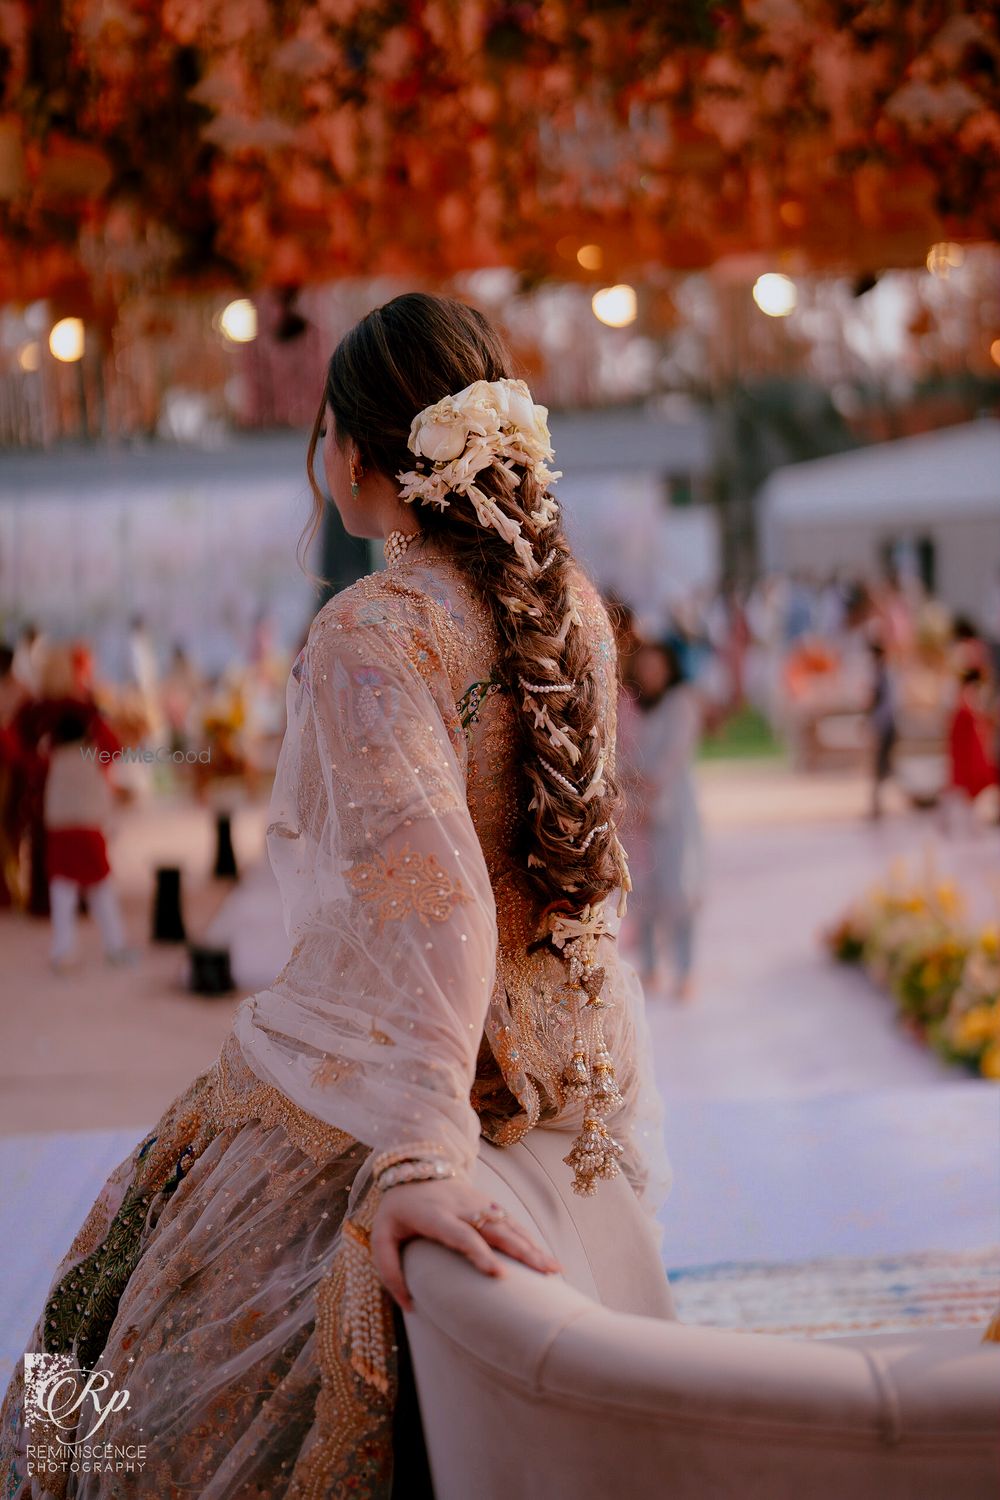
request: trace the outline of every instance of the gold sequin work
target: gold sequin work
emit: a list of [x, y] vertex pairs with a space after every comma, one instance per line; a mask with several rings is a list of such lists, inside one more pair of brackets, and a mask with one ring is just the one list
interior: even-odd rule
[[215, 1110], [219, 1127], [245, 1124], [250, 1121], [259, 1121], [267, 1127], [281, 1125], [292, 1144], [319, 1166], [339, 1158], [354, 1142], [350, 1135], [309, 1115], [279, 1090], [257, 1078], [245, 1061], [235, 1037], [231, 1034], [222, 1048], [218, 1061], [215, 1094]]
[[364, 901], [372, 903], [379, 931], [390, 921], [400, 921], [413, 912], [424, 925], [447, 920], [456, 906], [470, 900], [459, 880], [444, 870], [434, 855], [422, 855], [405, 844], [395, 855], [386, 856], [379, 852], [347, 871], [347, 879]]

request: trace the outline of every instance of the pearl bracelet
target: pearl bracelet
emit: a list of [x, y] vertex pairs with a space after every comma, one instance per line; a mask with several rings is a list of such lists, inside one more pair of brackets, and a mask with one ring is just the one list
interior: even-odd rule
[[446, 1179], [456, 1176], [454, 1169], [447, 1161], [424, 1159], [404, 1161], [387, 1168], [378, 1175], [376, 1181], [377, 1188], [382, 1191], [402, 1183], [427, 1180]]

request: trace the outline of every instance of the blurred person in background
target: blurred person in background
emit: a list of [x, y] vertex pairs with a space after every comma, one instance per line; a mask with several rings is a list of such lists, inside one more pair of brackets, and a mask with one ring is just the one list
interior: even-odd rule
[[82, 704], [65, 706], [56, 714], [48, 735], [48, 762], [43, 805], [52, 925], [51, 962], [57, 973], [74, 967], [77, 960], [77, 913], [81, 894], [98, 926], [106, 959], [113, 964], [131, 960], [107, 851], [106, 830], [114, 802], [107, 765], [100, 763], [99, 754], [120, 748], [107, 725], [96, 712]]
[[31, 915], [48, 917], [49, 913], [49, 886], [46, 865], [46, 839], [43, 811], [44, 789], [48, 765], [47, 744], [54, 726], [64, 709], [84, 706], [92, 713], [96, 713], [92, 688], [92, 674], [89, 654], [77, 643], [45, 642], [35, 654], [37, 662], [37, 692], [25, 700], [12, 719], [10, 726], [20, 759], [23, 799], [21, 811], [27, 838], [27, 909]]
[[884, 643], [880, 636], [874, 635], [868, 644], [872, 671], [871, 695], [868, 713], [873, 745], [870, 819], [877, 822], [882, 816], [882, 789], [892, 773], [894, 748], [898, 737], [897, 716], [897, 688], [894, 671], [890, 665]]
[[845, 625], [846, 605], [848, 588], [839, 569], [835, 569], [820, 588], [817, 599], [815, 625], [817, 632], [827, 640], [838, 641]]
[[149, 739], [155, 744], [162, 743], [166, 727], [161, 698], [156, 648], [144, 618], [140, 615], [135, 615], [130, 622], [128, 644], [129, 676], [138, 696], [140, 706], [148, 728]]
[[[985, 634], [991, 653], [991, 675], [994, 691], [994, 707], [996, 719], [996, 732], [994, 742], [994, 762], [1000, 769], [1000, 566], [998, 566], [990, 589], [985, 612], [986, 627]], [[998, 797], [997, 814], [997, 821], [1000, 822], [1000, 797]]]
[[632, 664], [635, 654], [643, 642], [638, 628], [634, 608], [612, 591], [605, 596], [604, 601], [614, 633], [615, 646], [618, 658], [620, 678], [623, 683], [630, 683], [632, 679]]
[[701, 588], [675, 599], [670, 607], [670, 621], [666, 634], [662, 637], [674, 653], [684, 679], [691, 684], [697, 683], [704, 704], [719, 718], [724, 714], [729, 684], [726, 672], [710, 637], [709, 620], [712, 610], [712, 598], [707, 589]]
[[722, 696], [720, 707], [727, 713], [735, 712], [744, 704], [746, 691], [746, 656], [751, 637], [746, 608], [741, 593], [734, 580], [725, 579], [707, 612], [707, 632], [718, 663]]
[[955, 833], [970, 832], [976, 827], [975, 804], [983, 792], [997, 783], [997, 765], [991, 752], [996, 739], [996, 724], [988, 709], [987, 684], [982, 665], [974, 661], [960, 668], [959, 689], [948, 732], [949, 782], [945, 808], [946, 822]]
[[0, 645], [0, 730], [9, 726], [22, 706], [29, 700], [30, 692], [15, 670], [15, 652], [9, 645]]
[[794, 571], [788, 576], [784, 602], [784, 636], [786, 644], [790, 646], [794, 644], [801, 638], [812, 633], [814, 629], [815, 603], [814, 591], [808, 575], [799, 571]]
[[634, 709], [627, 713], [619, 738], [619, 766], [631, 807], [628, 835], [635, 887], [630, 905], [640, 954], [641, 977], [651, 990], [671, 991], [678, 999], [692, 996], [695, 917], [702, 893], [704, 873], [704, 842], [692, 764], [701, 732], [702, 717], [697, 691], [684, 679], [675, 650], [665, 642], [652, 642], [641, 645], [634, 658]]
[[12, 670], [15, 677], [31, 696], [40, 692], [42, 664], [47, 643], [34, 624], [29, 622], [23, 626], [15, 648]]
[[746, 616], [749, 635], [747, 672], [749, 698], [773, 727], [780, 727], [784, 717], [783, 671], [785, 650], [784, 640], [785, 582], [780, 575], [772, 573], [758, 579], [749, 592], [746, 608]]
[[897, 662], [904, 660], [912, 653], [916, 639], [916, 612], [922, 596], [922, 590], [918, 580], [911, 572], [903, 578], [894, 564], [885, 569], [880, 586], [874, 591], [872, 601], [874, 617], [878, 623], [879, 639], [888, 657]]
[[186, 751], [190, 748], [200, 701], [204, 691], [202, 676], [181, 644], [177, 643], [173, 647], [170, 666], [162, 681], [160, 691], [170, 751]]
[[23, 758], [18, 739], [12, 727], [14, 719], [29, 697], [28, 691], [13, 670], [15, 652], [10, 646], [4, 645], [0, 647], [0, 910], [19, 903], [21, 899], [21, 843], [25, 825], [24, 812]]

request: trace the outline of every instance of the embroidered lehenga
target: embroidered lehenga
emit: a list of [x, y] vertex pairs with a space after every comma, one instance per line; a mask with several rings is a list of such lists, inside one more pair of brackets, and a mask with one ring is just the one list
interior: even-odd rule
[[[497, 648], [490, 612], [461, 573], [445, 560], [410, 556], [334, 597], [318, 614], [288, 682], [288, 727], [275, 781], [268, 844], [294, 946], [289, 962], [270, 988], [243, 1001], [217, 1062], [171, 1105], [150, 1135], [112, 1173], [58, 1271], [28, 1350], [66, 1352], [79, 1367], [106, 1369], [130, 1401], [100, 1429], [102, 1442], [147, 1445], [142, 1471], [26, 1473], [25, 1445], [67, 1436], [25, 1427], [20, 1363], [3, 1402], [4, 1496], [248, 1500], [350, 1495], [385, 1500], [392, 1488], [392, 1418], [397, 1359], [389, 1301], [373, 1278], [366, 1240], [372, 1217], [371, 1162], [376, 1151], [420, 1155], [429, 1146], [463, 1168], [473, 1162], [481, 1138], [510, 1150], [531, 1129], [564, 1129], [571, 1145], [583, 1107], [566, 1083], [575, 1045], [562, 964], [550, 950], [529, 952], [537, 904], [512, 858], [520, 801], [515, 707], [494, 676]], [[656, 1208], [667, 1185], [655, 1092], [646, 1077], [641, 993], [610, 932], [599, 940], [605, 972], [604, 1038], [623, 1099], [605, 1124], [623, 1148], [621, 1167], [647, 1212]], [[611, 625], [591, 583], [579, 572], [574, 587], [614, 731], [616, 672]]]

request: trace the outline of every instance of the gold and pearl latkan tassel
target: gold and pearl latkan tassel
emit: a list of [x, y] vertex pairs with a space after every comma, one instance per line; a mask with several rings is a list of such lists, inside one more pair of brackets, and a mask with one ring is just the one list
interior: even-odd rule
[[596, 1056], [593, 1066], [593, 1077], [590, 1101], [595, 1114], [605, 1115], [610, 1114], [622, 1106], [624, 1101], [619, 1089], [613, 1063], [598, 1025], [597, 1033], [598, 1037]]
[[371, 1254], [370, 1236], [380, 1194], [372, 1189], [355, 1217], [344, 1220], [342, 1228], [343, 1284], [342, 1328], [350, 1367], [367, 1383], [386, 1395], [390, 1388], [390, 1359], [394, 1338], [391, 1303], [375, 1269]]
[[573, 1191], [584, 1196], [594, 1195], [598, 1179], [610, 1180], [617, 1175], [624, 1148], [610, 1135], [602, 1117], [614, 1113], [624, 1103], [615, 1078], [613, 1062], [604, 1039], [600, 1013], [606, 1004], [601, 995], [607, 971], [596, 963], [598, 938], [606, 931], [603, 904], [585, 908], [578, 918], [554, 914], [549, 917], [548, 934], [569, 968], [568, 986], [574, 1005], [573, 1053], [561, 1079], [567, 1096], [584, 1100], [583, 1126], [564, 1162], [574, 1170]]
[[570, 1153], [562, 1160], [574, 1170], [573, 1191], [582, 1196], [595, 1196], [598, 1179], [611, 1180], [620, 1173], [619, 1160], [624, 1153], [624, 1148], [609, 1133], [602, 1119], [595, 1115], [585, 1115], [582, 1131], [576, 1139]]
[[579, 1098], [586, 1098], [589, 1094], [591, 1082], [590, 1074], [587, 1064], [587, 1057], [585, 1043], [578, 1023], [574, 1033], [573, 1050], [570, 1062], [564, 1072], [562, 1080], [566, 1094]]
[[573, 1190], [583, 1196], [595, 1195], [597, 1179], [611, 1180], [618, 1175], [623, 1148], [607, 1129], [603, 1118], [616, 1112], [624, 1102], [617, 1083], [613, 1061], [605, 1043], [599, 1011], [605, 1006], [598, 990], [589, 995], [583, 1012], [588, 1013], [590, 1040], [585, 1061], [587, 1084], [585, 1096], [583, 1129], [564, 1160], [574, 1171]]

